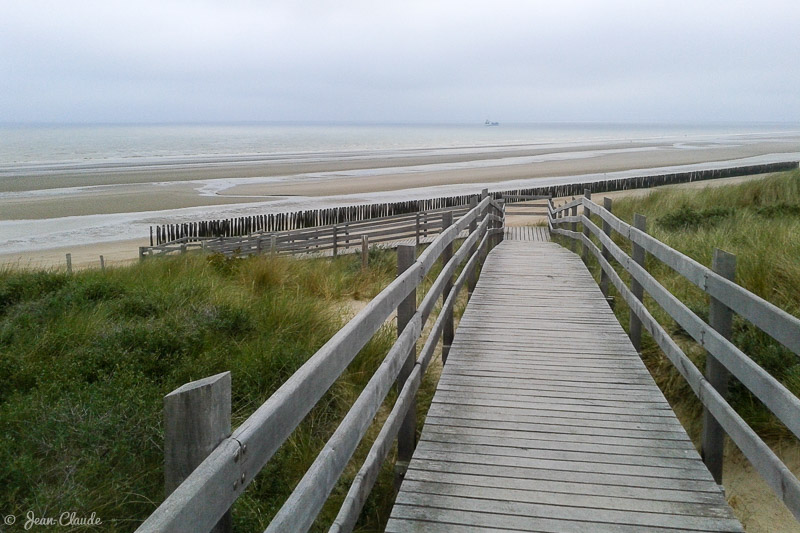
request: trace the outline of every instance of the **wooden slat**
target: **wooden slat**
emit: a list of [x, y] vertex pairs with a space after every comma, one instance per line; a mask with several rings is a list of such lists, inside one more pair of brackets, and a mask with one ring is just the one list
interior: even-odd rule
[[489, 255], [477, 286], [460, 322], [418, 445], [386, 529], [393, 532], [428, 531], [742, 531], [681, 425], [639, 358], [587, 270], [575, 255], [545, 240], [547, 227], [505, 228], [505, 241]]

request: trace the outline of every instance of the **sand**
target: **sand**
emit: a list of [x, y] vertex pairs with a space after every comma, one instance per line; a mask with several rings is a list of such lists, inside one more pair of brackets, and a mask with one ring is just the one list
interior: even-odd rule
[[39, 269], [66, 269], [66, 253], [71, 254], [72, 265], [74, 270], [80, 270], [90, 268], [100, 268], [100, 256], [103, 256], [106, 267], [110, 268], [132, 264], [138, 260], [138, 247], [149, 245], [149, 238], [147, 239], [140, 239], [99, 243], [86, 245], [52, 248], [43, 250], [5, 254], [0, 254], [0, 268]]
[[[383, 201], [382, 195], [421, 197], [434, 192], [425, 187], [452, 186], [456, 189], [434, 191], [438, 194], [457, 194], [459, 184], [475, 187], [525, 179], [530, 186], [540, 179], [627, 171], [634, 172], [722, 161], [733, 167], [742, 158], [766, 156], [789, 160], [800, 156], [800, 137], [792, 136], [784, 139], [707, 141], [695, 139], [680, 143], [655, 140], [620, 142], [574, 143], [468, 148], [403, 150], [378, 153], [340, 153], [223, 157], [133, 165], [129, 163], [54, 167], [46, 175], [23, 172], [0, 180], [0, 230], [7, 245], [0, 255], [0, 263], [29, 268], [63, 265], [66, 252], [72, 253], [74, 268], [98, 263], [101, 254], [108, 262], [136, 260], [139, 246], [144, 244], [148, 225], [173, 222], [181, 209], [194, 208], [192, 213], [181, 212], [182, 221], [229, 217], [230, 208], [251, 208], [250, 214], [320, 207], [324, 204]], [[105, 240], [114, 242], [65, 246], [74, 234], [89, 240]], [[531, 223], [510, 215], [509, 225]], [[202, 210], [213, 206], [226, 212], [211, 214]], [[141, 240], [120, 240], [141, 232]], [[34, 246], [41, 250], [20, 252]]]
[[[800, 141], [793, 139], [787, 142], [771, 141], [737, 145], [697, 143], [688, 148], [667, 143], [643, 142], [537, 147], [496, 147], [430, 154], [414, 151], [382, 156], [366, 154], [347, 156], [331, 154], [317, 160], [309, 157], [288, 161], [284, 158], [259, 161], [222, 161], [210, 163], [180, 163], [134, 167], [107, 167], [78, 170], [55, 170], [46, 177], [22, 174], [0, 180], [0, 220], [40, 219], [97, 214], [144, 212], [216, 205], [262, 202], [289, 197], [320, 197], [363, 194], [456, 184], [488, 184], [514, 180], [622, 171], [733, 160], [770, 154], [795, 154], [800, 151]], [[56, 184], [61, 189], [47, 193]]]
[[[135, 239], [76, 246], [71, 246], [8, 254], [0, 254], [0, 267], [5, 267], [31, 269], [66, 268], [66, 254], [71, 253], [73, 268], [77, 270], [87, 268], [100, 268], [99, 256], [103, 254], [106, 266], [116, 266], [129, 264], [138, 260], [138, 247], [149, 245], [149, 239]], [[647, 195], [660, 188], [700, 188], [725, 186], [755, 179], [762, 179], [770, 174], [763, 174], [664, 186], [655, 188], [619, 191], [604, 193], [597, 196], [615, 198]], [[546, 221], [542, 207], [530, 207], [523, 203], [508, 206], [506, 225], [517, 226], [544, 224]], [[568, 198], [556, 198], [555, 203], [566, 202]], [[538, 212], [542, 214], [527, 214], [531, 212]]]

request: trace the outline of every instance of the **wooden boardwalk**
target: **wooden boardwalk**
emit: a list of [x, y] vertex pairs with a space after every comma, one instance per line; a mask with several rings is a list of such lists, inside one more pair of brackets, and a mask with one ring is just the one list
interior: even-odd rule
[[462, 318], [421, 436], [386, 528], [390, 532], [467, 532], [490, 531], [593, 532], [743, 531], [674, 414], [641, 361], [586, 268], [575, 254], [551, 242], [531, 242], [533, 235], [519, 233], [525, 240], [506, 240], [490, 253], [472, 298]]
[[547, 242], [551, 240], [548, 228], [544, 226], [530, 226], [512, 227], [506, 226], [504, 229], [504, 239], [509, 240], [526, 241]]

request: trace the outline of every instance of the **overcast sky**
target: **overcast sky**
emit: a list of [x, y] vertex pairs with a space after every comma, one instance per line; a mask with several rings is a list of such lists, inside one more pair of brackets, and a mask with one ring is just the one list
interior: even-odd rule
[[0, 0], [0, 122], [354, 121], [359, 122], [477, 122], [487, 118], [504, 122], [590, 121], [634, 122], [800, 121], [800, 0], [547, 1], [283, 0], [172, 1], [168, 0], [84, 1]]

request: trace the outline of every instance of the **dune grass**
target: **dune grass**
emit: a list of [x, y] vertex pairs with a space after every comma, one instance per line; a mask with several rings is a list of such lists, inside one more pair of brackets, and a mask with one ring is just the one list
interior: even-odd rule
[[[796, 170], [740, 184], [716, 188], [696, 189], [665, 188], [657, 190], [642, 198], [625, 198], [617, 200], [613, 205], [614, 214], [631, 224], [634, 212], [644, 214], [648, 220], [648, 232], [656, 238], [705, 265], [710, 266], [713, 250], [718, 248], [737, 255], [737, 283], [795, 316], [800, 316], [800, 171]], [[800, 358], [740, 317], [735, 317], [733, 342], [793, 392], [800, 395]], [[650, 338], [644, 335], [643, 358], [669, 401], [683, 413], [693, 436], [699, 433], [701, 407], [686, 383]], [[791, 433], [736, 380], [731, 379], [730, 403], [759, 434], [768, 439], [790, 438]], [[704, 320], [708, 319], [708, 296], [654, 258], [648, 258], [648, 271]], [[650, 299], [646, 297], [648, 307], [702, 370], [705, 363], [705, 352]], [[628, 326], [628, 308], [617, 294], [616, 312], [621, 324]], [[617, 236], [616, 243], [629, 250], [624, 240]], [[597, 275], [599, 267], [592, 261], [592, 268]], [[626, 281], [630, 277], [618, 268]]]
[[[346, 322], [352, 300], [369, 300], [395, 277], [395, 253], [373, 249], [368, 270], [361, 271], [359, 258], [307, 259], [264, 257], [236, 260], [192, 255], [147, 261], [132, 267], [75, 273], [0, 271], [0, 436], [0, 506], [5, 514], [52, 516], [71, 510], [84, 517], [94, 512], [103, 520], [102, 531], [132, 531], [163, 499], [163, 457], [162, 396], [187, 382], [230, 369], [233, 380], [233, 427], [237, 427]], [[238, 531], [262, 531], [331, 434], [394, 341], [394, 326], [387, 325], [374, 337], [235, 504], [234, 519]], [[360, 531], [379, 530], [391, 499], [391, 463], [381, 475], [380, 486], [367, 505]], [[357, 468], [351, 467], [334, 493], [333, 502], [324, 509], [320, 524], [332, 520]], [[355, 462], [368, 451], [368, 442], [360, 448]]]

